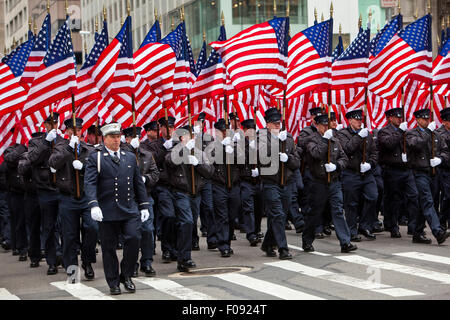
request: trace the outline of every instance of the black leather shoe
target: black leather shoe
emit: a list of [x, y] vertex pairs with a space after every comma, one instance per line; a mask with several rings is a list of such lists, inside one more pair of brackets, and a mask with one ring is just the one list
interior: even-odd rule
[[7, 251], [11, 250], [11, 246], [7, 241], [3, 241], [1, 244], [1, 247], [6, 251]]
[[47, 275], [54, 275], [58, 273], [58, 270], [56, 265], [49, 265], [47, 272]]
[[432, 240], [431, 239], [426, 237], [426, 236], [422, 234], [423, 235], [417, 236], [413, 236], [412, 242], [414, 243], [427, 244], [431, 244], [432, 242]]
[[287, 260], [292, 259], [292, 256], [288, 249], [281, 249], [279, 253], [279, 259], [282, 260]]
[[323, 233], [319, 233], [315, 234], [315, 239], [324, 239], [325, 237]]
[[122, 277], [121, 275], [120, 280], [120, 281], [124, 286], [126, 291], [132, 293], [134, 293], [136, 289], [134, 284], [131, 278], [132, 277]]
[[64, 267], [62, 256], [57, 256], [56, 259], [56, 264], [57, 266], [61, 266]]
[[397, 229], [396, 231], [392, 231], [391, 234], [391, 238], [401, 238], [401, 234]]
[[404, 217], [403, 217], [400, 219], [398, 224], [401, 226], [407, 226], [408, 224], [408, 220]]
[[258, 232], [257, 234], [258, 238], [263, 239], [264, 237], [264, 233], [262, 232]]
[[224, 249], [226, 250], [221, 251], [221, 257], [226, 258], [231, 256], [230, 250], [228, 249]]
[[30, 266], [30, 268], [35, 268], [39, 267], [39, 261], [31, 261]]
[[45, 255], [45, 250], [41, 250], [41, 257], [40, 261], [44, 261], [45, 259], [46, 253]]
[[136, 262], [133, 274], [131, 277], [133, 278], [137, 278], [139, 275], [138, 276], [139, 264], [137, 263]]
[[261, 250], [265, 252], [267, 257], [276, 257], [276, 253], [273, 247], [272, 246], [266, 247], [261, 246]]
[[218, 247], [217, 243], [208, 243], [207, 245], [207, 249], [209, 250], [213, 250], [218, 248]]
[[304, 230], [304, 226], [299, 226], [301, 227], [296, 228], [296, 233], [299, 234], [303, 232]]
[[192, 245], [192, 251], [199, 251], [200, 249], [198, 240], [193, 240]]
[[120, 295], [121, 293], [121, 291], [120, 286], [118, 286], [110, 288], [110, 294], [113, 295]]
[[19, 260], [20, 261], [27, 261], [27, 254], [25, 253], [21, 254], [20, 253]]
[[251, 247], [256, 247], [259, 242], [259, 239], [255, 236], [251, 238], [250, 237], [249, 242]]
[[327, 226], [323, 228], [323, 233], [328, 236], [330, 236], [332, 232], [331, 233], [331, 229]]
[[98, 248], [95, 248], [95, 253], [98, 254], [99, 253]]
[[18, 249], [14, 249], [12, 253], [13, 256], [17, 256], [21, 254], [20, 253]]
[[181, 272], [189, 272], [189, 269], [197, 267], [194, 261], [192, 260], [186, 260], [188, 261], [178, 262], [177, 267], [177, 269]]
[[375, 240], [376, 238], [376, 236], [368, 230], [359, 230], [359, 233], [366, 237], [367, 240]]
[[116, 249], [118, 250], [122, 250], [123, 249], [123, 245], [120, 243], [118, 243]]
[[207, 237], [207, 232], [206, 231], [202, 231], [201, 234], [202, 237]]
[[314, 252], [315, 250], [312, 244], [306, 244], [302, 245], [302, 247], [305, 253], [306, 252]]
[[154, 277], [156, 274], [155, 270], [151, 267], [153, 266], [145, 266], [140, 268], [140, 271], [144, 273], [146, 277]]
[[377, 225], [374, 226], [372, 232], [373, 233], [380, 233], [384, 231], [384, 228], [381, 226], [377, 224]]
[[235, 254], [234, 253], [233, 249], [231, 247], [229, 250], [231, 255]]
[[165, 251], [164, 253], [163, 251], [162, 258], [163, 263], [170, 263], [171, 261], [171, 255], [169, 251]]
[[292, 230], [292, 227], [290, 223], [288, 221], [285, 225], [285, 230]]
[[341, 253], [349, 253], [349, 252], [357, 250], [357, 246], [351, 243], [347, 243], [349, 244], [346, 244], [342, 246], [341, 247]]
[[439, 233], [436, 238], [439, 245], [440, 244], [441, 244], [445, 242], [448, 237], [450, 237], [450, 232], [447, 232], [443, 231]]
[[92, 267], [91, 263], [82, 263], [82, 267], [84, 271], [84, 273], [86, 280], [90, 281], [94, 279], [95, 275], [94, 271]]
[[237, 240], [236, 236], [237, 235], [233, 234], [231, 240], [235, 241], [236, 240]]
[[362, 238], [358, 235], [354, 235], [356, 236], [352, 236], [351, 239], [352, 242], [361, 242], [362, 240]]
[[178, 259], [178, 257], [176, 255], [172, 254], [171, 255], [171, 261], [177, 261]]

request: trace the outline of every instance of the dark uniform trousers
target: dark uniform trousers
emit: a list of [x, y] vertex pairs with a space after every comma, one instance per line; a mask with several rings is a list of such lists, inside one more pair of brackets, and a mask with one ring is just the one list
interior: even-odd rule
[[293, 172], [293, 175], [290, 183], [288, 184], [291, 189], [291, 204], [288, 208], [287, 216], [288, 220], [292, 221], [296, 229], [300, 228], [304, 226], [304, 221], [303, 214], [300, 212], [298, 202], [299, 193], [298, 192], [299, 189], [303, 189], [303, 184], [299, 168]]
[[343, 213], [343, 200], [342, 185], [341, 181], [332, 181], [329, 185], [323, 181], [312, 180], [309, 189], [310, 195], [309, 197], [311, 209], [306, 217], [305, 226], [302, 236], [303, 245], [308, 244], [312, 244], [315, 238], [315, 233], [316, 227], [322, 214], [326, 208], [328, 202], [330, 208], [332, 219], [335, 229], [336, 234], [341, 246], [345, 244], [349, 244], [351, 238], [350, 231]]
[[218, 242], [217, 236], [217, 232], [214, 217], [213, 197], [212, 190], [212, 184], [210, 180], [206, 180], [203, 186], [200, 191], [201, 198], [200, 211], [203, 212], [204, 217], [206, 226], [207, 236], [207, 243], [212, 245]]
[[6, 243], [10, 244], [11, 240], [10, 218], [10, 214], [9, 207], [7, 199], [7, 192], [3, 191], [0, 191], [0, 235], [3, 241], [7, 242]]
[[198, 243], [199, 240], [198, 231], [198, 220], [201, 215], [200, 205], [201, 203], [201, 196], [198, 192], [196, 196], [192, 196], [190, 200], [191, 204], [191, 208], [193, 220], [192, 235], [192, 243], [193, 243], [195, 239]]
[[164, 252], [169, 251], [171, 255], [175, 256], [177, 255], [176, 248], [176, 238], [175, 219], [176, 219], [174, 202], [175, 200], [171, 190], [167, 186], [157, 185], [156, 189], [158, 200], [158, 208], [161, 226], [161, 251]]
[[[344, 206], [346, 219], [352, 236], [356, 236], [358, 232], [358, 215], [359, 217], [359, 227], [360, 229], [372, 231], [375, 220], [376, 208], [378, 197], [378, 192], [376, 182], [373, 175], [369, 170], [363, 176], [359, 173], [348, 169], [343, 172], [342, 177], [344, 196]], [[361, 213], [359, 216], [359, 210]]]
[[[183, 262], [191, 259], [192, 241], [192, 230], [194, 223], [192, 214], [193, 210], [191, 206], [193, 200], [190, 194], [182, 192], [177, 191], [173, 191], [172, 194], [173, 194], [176, 216], [175, 222], [176, 236], [176, 240], [177, 258], [178, 262]], [[197, 202], [198, 204], [201, 198], [197, 197]]]
[[138, 259], [140, 236], [140, 232], [141, 223], [140, 216], [136, 211], [136, 214], [130, 218], [125, 220], [111, 221], [104, 221], [99, 223], [99, 234], [101, 242], [103, 265], [106, 280], [110, 288], [118, 286], [120, 281], [118, 259], [116, 252], [117, 245], [119, 240], [119, 234], [123, 235], [124, 242], [123, 246], [123, 257], [120, 263], [121, 276], [126, 278], [133, 276], [135, 265]]
[[45, 244], [46, 260], [48, 265], [56, 265], [57, 247], [57, 237], [55, 233], [58, 214], [59, 198], [59, 193], [55, 191], [38, 190], [39, 203], [43, 217], [42, 235], [45, 240]]
[[39, 205], [37, 205], [39, 202], [37, 194], [33, 194], [25, 193], [24, 203], [25, 211], [28, 216], [29, 224], [29, 249], [28, 254], [32, 262], [36, 262], [40, 261], [41, 257], [41, 231], [42, 219], [41, 210]]
[[257, 233], [260, 231], [256, 229], [257, 215], [261, 216], [263, 209], [262, 201], [263, 202], [262, 192], [260, 188], [260, 183], [253, 184], [242, 180], [240, 190], [242, 212], [243, 214], [243, 222], [244, 228], [246, 235], [247, 240], [251, 241], [253, 239], [257, 238]]
[[154, 223], [154, 212], [153, 208], [154, 202], [153, 198], [149, 195], [149, 217], [146, 221], [141, 224], [141, 238], [140, 243], [141, 253], [140, 264], [141, 268], [145, 266], [151, 266], [153, 261], [154, 249], [154, 234], [155, 230]]
[[441, 210], [441, 224], [445, 226], [446, 223], [449, 229], [450, 227], [450, 170], [448, 169], [439, 168], [438, 171], [439, 175], [440, 189], [442, 193], [441, 195], [442, 199]]
[[441, 230], [439, 219], [435, 209], [433, 195], [433, 189], [437, 176], [433, 177], [429, 174], [417, 171], [415, 171], [414, 174], [416, 185], [418, 190], [419, 198], [419, 203], [420, 209], [416, 217], [415, 222], [414, 236], [418, 236], [423, 233], [425, 226], [425, 220], [427, 221], [434, 236], [436, 237]]
[[379, 214], [383, 215], [384, 209], [383, 197], [384, 191], [384, 187], [382, 170], [381, 166], [377, 164], [375, 168], [373, 170], [373, 175], [376, 183], [378, 194], [374, 219], [374, 227], [378, 224], [379, 220], [378, 219]]
[[239, 184], [232, 186], [231, 190], [228, 190], [227, 187], [214, 183], [213, 184], [212, 188], [213, 190], [213, 198], [215, 218], [214, 216], [216, 230], [217, 230], [218, 247], [220, 251], [229, 250], [231, 245], [231, 239], [234, 232], [234, 220], [239, 216], [240, 200], [240, 186]]
[[[399, 230], [398, 222], [403, 213], [402, 210], [406, 210], [409, 220], [409, 225], [415, 224], [414, 220], [417, 215], [419, 210], [418, 197], [418, 193], [415, 180], [411, 169], [385, 166], [383, 171], [384, 189], [384, 204], [385, 208], [384, 213], [384, 224], [391, 232], [395, 232]], [[412, 227], [407, 229], [413, 230]]]
[[9, 192], [10, 223], [11, 227], [11, 245], [13, 249], [17, 249], [21, 254], [27, 253], [28, 246], [28, 242], [26, 228], [26, 215], [24, 207], [24, 193]]
[[267, 231], [261, 246], [264, 247], [277, 246], [279, 251], [282, 249], [288, 249], [285, 231], [286, 213], [291, 203], [291, 189], [288, 185], [282, 186], [267, 182], [264, 182], [263, 189], [264, 204], [267, 214]]
[[[81, 260], [85, 263], [96, 263], [96, 258], [95, 249], [98, 236], [98, 223], [91, 218], [90, 210], [87, 199], [84, 197], [78, 200], [66, 195], [60, 194], [59, 213], [61, 224], [61, 228], [63, 239], [63, 262], [66, 269], [72, 265], [78, 266], [77, 250], [79, 246], [79, 240], [81, 229], [83, 230], [83, 240], [81, 244]], [[80, 226], [80, 218], [82, 222]]]

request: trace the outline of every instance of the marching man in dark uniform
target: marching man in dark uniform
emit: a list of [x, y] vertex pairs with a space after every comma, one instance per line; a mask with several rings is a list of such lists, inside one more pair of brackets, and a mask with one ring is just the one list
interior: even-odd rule
[[[442, 244], [450, 236], [450, 232], [446, 232], [441, 229], [439, 218], [436, 212], [434, 205], [432, 189], [432, 185], [437, 177], [433, 170], [444, 162], [448, 164], [450, 160], [449, 150], [445, 143], [438, 134], [432, 134], [436, 127], [434, 121], [430, 123], [430, 109], [423, 109], [415, 112], [414, 113], [418, 126], [411, 130], [407, 131], [406, 137], [408, 162], [413, 170], [419, 197], [420, 212], [415, 220], [416, 223], [413, 238], [413, 242], [426, 243], [431, 243], [431, 239], [424, 237], [425, 220], [427, 221], [438, 244]], [[431, 140], [434, 135], [434, 142]]]
[[[441, 213], [442, 217], [441, 220], [441, 224], [445, 229], [450, 228], [450, 162], [443, 162], [438, 168], [439, 179], [442, 198]], [[442, 122], [442, 126], [436, 130], [436, 134], [439, 134], [440, 138], [447, 146], [450, 150], [450, 108], [446, 108], [440, 111]]]
[[[110, 293], [116, 295], [121, 293], [119, 283], [123, 283], [127, 292], [135, 292], [135, 286], [131, 279], [139, 253], [140, 229], [141, 223], [146, 221], [149, 217], [148, 208], [149, 204], [144, 183], [141, 176], [135, 155], [127, 151], [120, 150], [120, 141], [121, 135], [120, 124], [112, 123], [103, 126], [101, 130], [104, 137], [104, 146], [97, 148], [89, 155], [85, 171], [85, 192], [91, 212], [91, 216], [94, 220], [99, 221], [99, 234], [101, 242], [103, 263], [106, 280], [110, 288]], [[124, 239], [123, 256], [120, 266], [120, 274], [116, 249], [119, 238], [119, 233], [123, 234]]]
[[[377, 165], [378, 158], [378, 154], [373, 137], [367, 128], [361, 128], [363, 116], [362, 110], [354, 110], [347, 112], [346, 117], [349, 121], [349, 126], [337, 132], [337, 137], [342, 147], [348, 158], [348, 162], [342, 176], [344, 199], [344, 207], [347, 222], [351, 232], [352, 241], [359, 241], [362, 239], [358, 236], [358, 232], [362, 234], [369, 240], [375, 240], [376, 236], [371, 232], [377, 215], [376, 210], [378, 195], [377, 185], [371, 169]], [[357, 220], [359, 215], [359, 224]]]
[[[94, 148], [80, 139], [83, 120], [76, 117], [76, 126], [74, 129], [73, 119], [69, 119], [64, 122], [69, 140], [59, 140], [49, 159], [49, 165], [56, 170], [56, 185], [60, 192], [59, 213], [61, 221], [61, 225], [63, 241], [63, 262], [68, 276], [72, 275], [75, 271], [70, 266], [78, 266], [77, 250], [81, 230], [83, 230], [83, 234], [81, 246], [81, 253], [82, 267], [87, 280], [93, 280], [95, 275], [91, 264], [96, 262], [96, 255], [95, 250], [97, 241], [98, 227], [98, 223], [91, 218], [90, 211], [87, 198], [84, 191], [84, 183], [85, 167], [88, 156]], [[76, 175], [78, 175], [78, 187], [76, 180]], [[75, 152], [78, 154], [75, 159]]]
[[[342, 184], [340, 180], [340, 175], [347, 165], [348, 159], [338, 141], [333, 135], [333, 130], [328, 128], [328, 114], [317, 115], [315, 119], [318, 131], [311, 136], [307, 144], [306, 157], [307, 165], [309, 166], [312, 178], [311, 185], [309, 189], [310, 194], [309, 199], [311, 209], [305, 217], [306, 221], [304, 230], [302, 236], [302, 247], [306, 253], [314, 251], [313, 243], [318, 219], [326, 208], [328, 202], [329, 202], [333, 223], [335, 227], [335, 231], [341, 246], [341, 252], [346, 253], [356, 250], [358, 248], [350, 242], [351, 239], [350, 230], [345, 219], [343, 211], [343, 201]], [[330, 162], [328, 162], [328, 139], [331, 143], [330, 152]], [[330, 183], [328, 183], [328, 172], [330, 175]]]

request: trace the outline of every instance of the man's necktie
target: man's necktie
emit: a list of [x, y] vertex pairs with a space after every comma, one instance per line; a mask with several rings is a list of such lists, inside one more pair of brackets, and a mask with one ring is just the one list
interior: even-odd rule
[[117, 155], [117, 152], [114, 152], [114, 155], [112, 157], [113, 162], [117, 164], [121, 163], [120, 162], [120, 160]]

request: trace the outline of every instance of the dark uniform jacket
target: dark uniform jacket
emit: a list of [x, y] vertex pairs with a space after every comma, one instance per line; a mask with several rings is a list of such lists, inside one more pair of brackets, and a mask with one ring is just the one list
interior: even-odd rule
[[[182, 146], [180, 143], [176, 143], [170, 151], [166, 155], [166, 159], [165, 159], [171, 183], [171, 189], [175, 191], [186, 193], [192, 193], [192, 170], [187, 157], [192, 153], [187, 148]], [[198, 165], [194, 167], [194, 173], [195, 187], [196, 195], [204, 185], [206, 180], [211, 178], [214, 173], [214, 166], [209, 161], [205, 153], [198, 149], [194, 149], [194, 153], [199, 161]], [[174, 163], [174, 159], [173, 156], [178, 152], [178, 159], [183, 159], [183, 163], [181, 164]], [[200, 160], [198, 154], [202, 155]]]
[[[442, 125], [440, 128], [435, 131], [436, 135], [439, 135], [440, 140], [443, 141], [447, 148], [448, 149], [450, 150], [450, 131], [449, 131]], [[446, 161], [443, 161], [439, 167], [441, 169], [443, 169], [450, 170], [450, 162]]]
[[[49, 166], [57, 170], [56, 175], [56, 185], [60, 193], [67, 196], [76, 197], [76, 185], [75, 170], [73, 167], [73, 162], [75, 158], [74, 150], [69, 145], [69, 140], [64, 139], [58, 141], [55, 146], [54, 150], [49, 159]], [[84, 183], [85, 169], [87, 158], [94, 148], [80, 140], [78, 159], [83, 165], [82, 169], [78, 170], [79, 180], [80, 198], [84, 197]]]
[[[364, 139], [359, 136], [359, 134], [354, 131], [349, 127], [339, 131], [337, 134], [337, 137], [342, 147], [348, 158], [348, 162], [346, 168], [359, 173], [360, 171], [360, 165], [363, 161], [363, 155]], [[378, 153], [375, 142], [371, 133], [369, 133], [366, 139], [366, 157], [365, 162], [370, 164], [372, 168], [376, 167], [378, 160]]]
[[[259, 130], [257, 135], [258, 139], [258, 157], [259, 171], [262, 182], [281, 185], [281, 171], [282, 163], [279, 157], [279, 153], [283, 152], [288, 155], [288, 159], [284, 166], [284, 185], [289, 184], [295, 170], [300, 168], [300, 155], [303, 151], [298, 146], [297, 148], [292, 136], [289, 132], [285, 141], [285, 149], [282, 151], [282, 141], [278, 141], [279, 145], [279, 148], [276, 155], [272, 155], [271, 144], [274, 138], [270, 132], [266, 129]], [[271, 161], [278, 161], [278, 169], [275, 174], [269, 175], [264, 173], [264, 168], [268, 168], [272, 166], [271, 163], [263, 163], [262, 158], [266, 158], [268, 157], [274, 160]], [[263, 152], [267, 154], [262, 154]]]
[[159, 171], [159, 179], [158, 184], [166, 187], [170, 187], [171, 185], [170, 177], [167, 171], [167, 167], [165, 159], [166, 159], [166, 155], [170, 152], [163, 146], [165, 140], [161, 137], [149, 143], [142, 143], [144, 144], [143, 148], [151, 152], [154, 158]]
[[[325, 163], [328, 163], [328, 140], [324, 138], [318, 132], [311, 136], [307, 145], [306, 160], [308, 166], [314, 179], [322, 181], [326, 184], [328, 175], [325, 168]], [[339, 142], [336, 137], [331, 137], [330, 159], [331, 163], [335, 164], [337, 168], [335, 171], [331, 172], [331, 181], [335, 181], [339, 179], [341, 172], [347, 167], [348, 159]]]
[[[426, 173], [430, 173], [431, 166], [429, 161], [432, 157], [432, 132], [428, 129], [422, 129], [417, 127], [411, 130], [408, 130], [406, 136], [408, 164], [413, 170]], [[435, 157], [441, 158], [443, 164], [450, 161], [450, 156], [448, 147], [439, 134], [434, 134], [435, 146]]]
[[6, 163], [6, 177], [9, 191], [19, 193], [25, 193], [25, 187], [23, 177], [19, 174], [18, 167], [19, 162], [23, 157], [27, 150], [27, 146], [20, 144], [16, 144], [9, 147], [5, 150], [4, 155], [4, 160]]
[[245, 164], [241, 165], [240, 168], [240, 177], [241, 181], [245, 181], [252, 184], [256, 184], [260, 182], [260, 177], [255, 177], [257, 178], [252, 177], [252, 170], [256, 168], [257, 168], [257, 154], [258, 150], [256, 149], [251, 149], [249, 145], [250, 141], [248, 137], [245, 137]]
[[0, 165], [0, 191], [3, 192], [7, 191], [8, 188], [6, 176], [7, 166], [7, 164], [4, 160]]
[[145, 187], [134, 154], [126, 151], [120, 150], [120, 164], [114, 163], [111, 156], [104, 146], [95, 148], [88, 157], [85, 171], [84, 184], [84, 189], [90, 209], [99, 205], [103, 213], [103, 221], [118, 221], [128, 219], [138, 214], [138, 210], [149, 209], [149, 203]]
[[227, 166], [226, 162], [230, 164], [230, 174], [231, 186], [234, 186], [238, 184], [240, 180], [240, 171], [239, 166], [237, 162], [238, 157], [243, 158], [243, 150], [239, 148], [236, 143], [229, 144], [234, 150], [232, 154], [227, 154], [225, 151], [226, 147], [219, 140], [215, 140], [209, 144], [206, 148], [206, 155], [213, 157], [209, 159], [212, 164], [213, 162], [214, 170], [214, 174], [211, 179], [212, 183], [223, 186], [228, 186], [227, 171]]
[[402, 161], [403, 145], [403, 131], [397, 128], [393, 124], [389, 124], [383, 128], [379, 130], [378, 135], [379, 157], [380, 164], [393, 167], [405, 168], [407, 164]]

